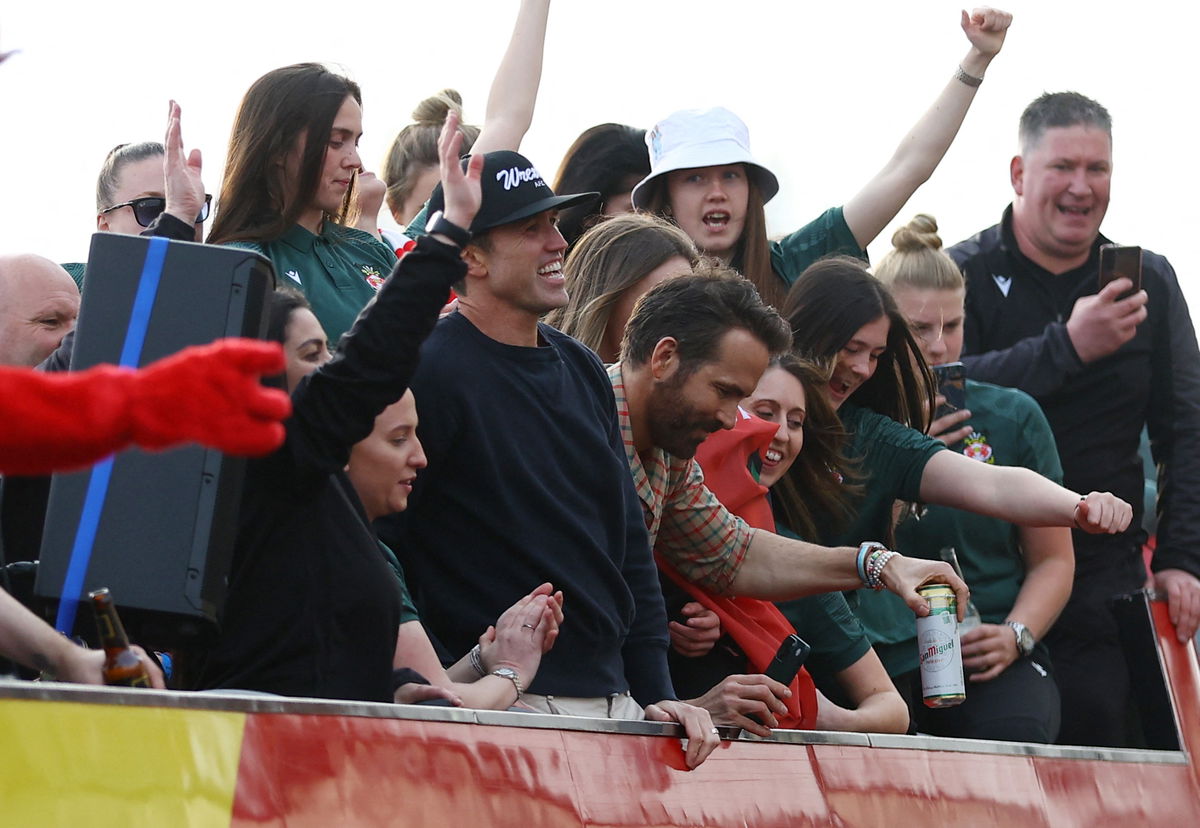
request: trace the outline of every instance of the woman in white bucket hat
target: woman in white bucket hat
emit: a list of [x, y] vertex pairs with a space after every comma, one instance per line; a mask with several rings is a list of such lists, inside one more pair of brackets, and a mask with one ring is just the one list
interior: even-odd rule
[[972, 46], [942, 93], [902, 141], [887, 165], [841, 207], [832, 208], [813, 221], [777, 242], [767, 240], [764, 206], [779, 190], [775, 174], [754, 160], [749, 147], [748, 129], [738, 117], [724, 108], [679, 111], [667, 117], [646, 134], [652, 171], [632, 190], [634, 208], [671, 217], [704, 252], [732, 264], [756, 285], [765, 300], [779, 307], [789, 284], [813, 261], [829, 253], [845, 253], [865, 258], [865, 249], [938, 165], [960, 128], [988, 65], [1000, 50], [1012, 15], [989, 7], [962, 13], [961, 25]]

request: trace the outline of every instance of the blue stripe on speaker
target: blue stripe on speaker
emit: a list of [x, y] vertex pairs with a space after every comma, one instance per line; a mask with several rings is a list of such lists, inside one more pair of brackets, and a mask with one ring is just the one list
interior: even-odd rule
[[[55, 627], [68, 636], [72, 634], [83, 587], [108, 489], [113, 467], [113, 456], [95, 465], [91, 473], [64, 581]], [[141, 272], [119, 361], [122, 367], [138, 368], [169, 245], [167, 238], [151, 237]]]

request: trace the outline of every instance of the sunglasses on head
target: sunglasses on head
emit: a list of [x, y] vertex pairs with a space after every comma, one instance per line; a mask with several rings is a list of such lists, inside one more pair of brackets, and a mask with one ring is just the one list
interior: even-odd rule
[[[164, 197], [143, 197], [113, 205], [99, 212], [105, 214], [127, 206], [132, 208], [136, 222], [143, 227], [147, 227], [165, 210], [166, 202]], [[199, 223], [204, 222], [209, 216], [212, 198], [212, 194], [206, 194], [204, 204], [199, 215], [195, 221]]]

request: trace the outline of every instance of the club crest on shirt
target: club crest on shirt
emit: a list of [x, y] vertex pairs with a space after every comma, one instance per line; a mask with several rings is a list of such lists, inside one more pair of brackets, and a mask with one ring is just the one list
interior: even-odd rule
[[992, 278], [1003, 295], [1007, 297], [1011, 288], [1012, 278], [1011, 276], [1004, 276], [997, 274], [992, 274]]
[[993, 449], [987, 441], [986, 436], [978, 432], [973, 432], [965, 438], [963, 452], [964, 456], [974, 460], [990, 464], [994, 464]]
[[377, 269], [369, 265], [362, 265], [360, 269], [364, 276], [368, 284], [378, 291], [384, 282], [384, 279]]
[[286, 276], [290, 278], [298, 284], [302, 284], [300, 276], [296, 270], [289, 270], [285, 272]]

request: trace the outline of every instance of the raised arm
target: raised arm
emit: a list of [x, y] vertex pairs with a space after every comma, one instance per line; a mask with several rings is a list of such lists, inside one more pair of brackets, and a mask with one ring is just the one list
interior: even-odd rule
[[542, 72], [543, 56], [550, 0], [522, 0], [509, 44], [494, 78], [489, 94], [483, 127], [472, 149], [472, 153], [479, 154], [499, 150], [518, 150], [531, 124]]
[[928, 179], [942, 159], [954, 139], [977, 92], [978, 84], [972, 84], [970, 79], [981, 79], [993, 58], [999, 53], [1012, 18], [1007, 12], [984, 7], [962, 14], [961, 25], [971, 45], [959, 67], [969, 78], [952, 77], [935, 102], [904, 138], [884, 168], [844, 205], [844, 218], [859, 245], [864, 248], [887, 226], [919, 186]]
[[200, 150], [195, 148], [185, 153], [181, 130], [181, 108], [173, 99], [169, 104], [168, 122], [164, 143], [165, 212], [192, 227], [204, 205], [205, 195], [202, 177], [202, 158]]

